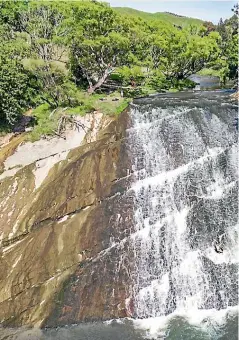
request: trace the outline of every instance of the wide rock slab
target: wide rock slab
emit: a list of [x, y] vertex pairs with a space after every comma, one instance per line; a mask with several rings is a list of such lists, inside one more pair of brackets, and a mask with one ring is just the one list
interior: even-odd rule
[[81, 145], [72, 149], [62, 150], [20, 167], [15, 174], [8, 174], [0, 179], [0, 236], [1, 240], [0, 253], [0, 322], [5, 326], [33, 325], [38, 326], [54, 326], [87, 320], [108, 319], [127, 316], [126, 303], [130, 281], [128, 271], [130, 264], [128, 251], [128, 237], [132, 224], [132, 207], [133, 201], [128, 191], [131, 181], [131, 164], [127, 145], [126, 132], [129, 121], [127, 111], [117, 118], [109, 120], [107, 124], [97, 124], [101, 127], [94, 133], [94, 137], [89, 139], [91, 131], [87, 133]]

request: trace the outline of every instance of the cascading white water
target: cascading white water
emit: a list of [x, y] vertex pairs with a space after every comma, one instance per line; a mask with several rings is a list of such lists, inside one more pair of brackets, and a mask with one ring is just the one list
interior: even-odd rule
[[[237, 225], [238, 221], [237, 210], [237, 132], [233, 124], [237, 110], [223, 95], [212, 93], [207, 95], [193, 94], [184, 97], [162, 96], [148, 102], [144, 100], [136, 102], [131, 109], [133, 123], [128, 135], [132, 145], [133, 163], [136, 179], [132, 189], [135, 194], [135, 232], [131, 235], [133, 247], [135, 266], [133, 276], [133, 287], [132, 298], [135, 306], [134, 315], [139, 318], [146, 318], [162, 316], [177, 311], [188, 312], [200, 309], [223, 309], [237, 304], [237, 272], [236, 267]], [[215, 250], [215, 243], [221, 243], [224, 252], [218, 254]]]

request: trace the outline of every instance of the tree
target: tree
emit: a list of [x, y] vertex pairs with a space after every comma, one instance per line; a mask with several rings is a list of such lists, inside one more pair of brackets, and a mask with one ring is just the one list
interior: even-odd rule
[[[237, 14], [234, 14], [231, 18], [224, 21], [221, 18], [218, 25], [217, 24], [217, 29], [221, 37], [220, 46], [221, 52], [220, 57], [224, 62], [224, 80], [227, 76], [230, 79], [236, 79], [238, 75], [238, 18]], [[235, 13], [236, 13], [236, 6], [235, 8]]]
[[238, 17], [239, 11], [239, 4], [237, 4], [239, 3], [235, 4], [232, 10]]
[[21, 23], [20, 16], [21, 18], [21, 13], [26, 10], [28, 6], [29, 0], [20, 0], [22, 1], [14, 0], [9, 1], [1, 0], [0, 1], [0, 25], [7, 25], [8, 29], [9, 29], [16, 32], [16, 31], [21, 32], [22, 26], [21, 28]]
[[[68, 83], [69, 82], [68, 73], [64, 66], [60, 63], [52, 61], [45, 61], [41, 59], [25, 59], [23, 62], [24, 68], [30, 72], [36, 75], [38, 83], [38, 102], [47, 102], [50, 106], [55, 108], [62, 105], [66, 105], [71, 106], [71, 102], [73, 103], [74, 101], [70, 94], [67, 93]], [[71, 85], [74, 86], [74, 84]]]
[[71, 57], [72, 71], [75, 75], [82, 74], [89, 84], [88, 92], [92, 93], [102, 85], [113, 71], [117, 67], [129, 64], [130, 52], [130, 46], [131, 42], [124, 24], [114, 10], [102, 3], [84, 2], [79, 2], [75, 10], [75, 14], [76, 29], [75, 36], [72, 43], [71, 50]]
[[15, 40], [8, 41], [2, 37], [0, 39], [0, 113], [0, 121], [11, 125], [15, 123], [18, 118], [32, 103], [32, 99], [37, 91], [36, 88], [36, 79], [33, 74], [25, 70], [21, 62], [23, 55], [23, 47], [24, 45], [22, 40], [19, 41]]
[[68, 51], [67, 46], [67, 40], [72, 31], [73, 31], [71, 17], [71, 7], [65, 2], [58, 3], [53, 1], [31, 1], [25, 10], [20, 13], [20, 17], [21, 31], [27, 33], [32, 52], [36, 57], [46, 61], [50, 61], [54, 60], [59, 61], [63, 61]]
[[51, 107], [55, 107], [66, 104], [69, 105], [74, 102], [72, 95], [75, 90], [72, 92], [74, 85], [69, 83], [69, 77], [67, 65], [68, 59], [68, 41], [72, 40], [73, 24], [72, 5], [65, 2], [60, 3], [52, 1], [31, 1], [26, 9], [20, 13], [21, 30], [27, 35], [31, 52], [31, 58], [24, 60], [24, 66], [38, 77], [39, 90], [41, 94], [40, 99], [46, 101]]
[[178, 81], [186, 78], [192, 74], [198, 72], [208, 64], [218, 59], [219, 51], [218, 43], [220, 39], [219, 33], [213, 32], [206, 36], [201, 36], [198, 28], [186, 28], [182, 30], [170, 29], [162, 35], [160, 32], [152, 36], [151, 49], [151, 54], [153, 69], [160, 69], [167, 79], [171, 79], [176, 78]]

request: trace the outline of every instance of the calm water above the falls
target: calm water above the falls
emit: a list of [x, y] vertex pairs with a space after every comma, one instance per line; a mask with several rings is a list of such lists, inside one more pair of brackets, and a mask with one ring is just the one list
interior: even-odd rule
[[131, 153], [135, 180], [130, 190], [134, 193], [134, 219], [135, 229], [130, 236], [129, 249], [134, 265], [131, 275], [133, 284], [130, 290], [129, 299], [134, 307], [131, 311], [133, 319], [105, 323], [85, 324], [50, 330], [0, 330], [0, 339], [39, 340], [47, 339], [67, 340], [140, 340], [144, 339], [191, 340], [236, 340], [238, 332], [237, 326], [238, 322], [237, 310], [238, 300], [237, 272], [238, 252], [238, 178], [237, 139], [238, 133], [234, 125], [234, 121], [237, 114], [237, 106], [230, 99], [227, 92], [189, 92], [174, 94], [165, 94], [155, 97], [135, 100], [131, 108], [132, 126], [128, 131], [128, 140]]

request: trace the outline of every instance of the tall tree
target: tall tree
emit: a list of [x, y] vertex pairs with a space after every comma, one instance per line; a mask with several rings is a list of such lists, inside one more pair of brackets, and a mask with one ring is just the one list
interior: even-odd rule
[[20, 32], [22, 28], [21, 25], [21, 13], [26, 10], [28, 6], [29, 0], [19, 0], [21, 1], [15, 0], [8, 1], [2, 0], [0, 0], [0, 24], [3, 25], [7, 25], [9, 31], [10, 30], [16, 31]]
[[21, 30], [28, 34], [29, 41], [32, 49], [32, 52], [35, 53], [36, 57], [46, 61], [53, 60], [62, 61], [67, 53], [67, 40], [73, 29], [72, 27], [73, 23], [71, 20], [70, 6], [68, 6], [66, 2], [44, 1], [30, 1], [27, 8], [20, 13], [20, 18]]
[[115, 11], [105, 4], [92, 2], [79, 2], [75, 9], [75, 14], [76, 30], [71, 49], [71, 61], [74, 74], [80, 73], [86, 78], [89, 86], [87, 92], [92, 93], [101, 86], [107, 79], [109, 75], [113, 72], [116, 67], [123, 65], [127, 65], [129, 62], [131, 42], [126, 29], [125, 25]]
[[51, 106], [56, 107], [66, 102], [71, 102], [70, 97], [66, 90], [70, 88], [68, 81], [68, 73], [67, 64], [69, 57], [68, 41], [71, 41], [74, 26], [72, 10], [73, 10], [71, 3], [50, 1], [31, 1], [28, 5], [27, 9], [21, 12], [20, 18], [21, 26], [21, 30], [26, 33], [31, 51], [31, 58], [23, 62], [26, 68], [37, 75], [42, 95], [41, 99], [47, 101]]
[[221, 53], [220, 57], [224, 62], [223, 71], [224, 69], [224, 80], [227, 76], [231, 79], [236, 79], [238, 75], [238, 17], [236, 7], [234, 9], [235, 14], [230, 18], [223, 21], [221, 18], [218, 24], [217, 29], [221, 37], [220, 47], [221, 49]]
[[153, 66], [154, 69], [160, 69], [164, 75], [168, 78], [184, 79], [190, 75], [199, 71], [213, 61], [217, 60], [219, 53], [218, 43], [220, 39], [218, 32], [213, 32], [206, 36], [201, 36], [197, 28], [186, 28], [182, 30], [170, 29], [165, 34], [155, 33], [152, 41], [151, 54]]

